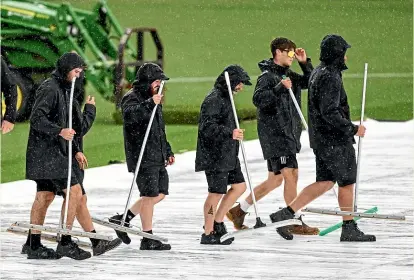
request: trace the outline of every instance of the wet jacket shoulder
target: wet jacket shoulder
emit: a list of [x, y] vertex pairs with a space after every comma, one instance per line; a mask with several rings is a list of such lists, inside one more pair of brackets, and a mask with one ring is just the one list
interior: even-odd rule
[[1, 118], [14, 124], [16, 115], [17, 91], [16, 83], [12, 73], [9, 69], [2, 56], [1, 58], [1, 92], [3, 93], [6, 109], [3, 118], [3, 111], [2, 113]]
[[[134, 172], [147, 127], [149, 123], [153, 109], [155, 108], [155, 104], [151, 96], [147, 92], [147, 88], [137, 87], [132, 88], [121, 100], [121, 106], [123, 118], [124, 136], [124, 145], [128, 169], [129, 172]], [[163, 118], [162, 105], [158, 105], [146, 145], [141, 165], [143, 167], [164, 165], [169, 156], [174, 156], [171, 147], [167, 140], [165, 130], [165, 124]]]
[[195, 168], [196, 171], [229, 171], [235, 169], [238, 163], [238, 156], [239, 146], [238, 141], [233, 140], [232, 136], [233, 131], [236, 127], [230, 99], [224, 86], [219, 89], [216, 87], [206, 96], [201, 106], [198, 128], [198, 135]]
[[310, 75], [313, 67], [309, 58], [305, 64], [300, 64], [303, 72], [303, 75], [297, 73], [288, 68], [275, 64], [272, 59], [260, 61], [259, 67], [262, 72], [258, 79], [253, 96], [253, 104], [257, 107], [258, 133], [263, 153], [265, 159], [269, 159], [273, 157], [285, 156], [298, 153], [301, 149], [300, 138], [302, 130], [301, 120], [288, 91], [281, 82], [283, 76], [289, 77], [292, 81], [292, 90], [299, 105], [301, 104], [301, 90], [307, 88]]
[[332, 145], [340, 145], [350, 143], [354, 143], [354, 136], [359, 128], [351, 122], [349, 107], [346, 93], [342, 81], [342, 75], [340, 70], [333, 65], [326, 65], [323, 63], [312, 72], [309, 88], [308, 104], [309, 108], [308, 111], [309, 123], [310, 143], [312, 148], [316, 149], [321, 146]]

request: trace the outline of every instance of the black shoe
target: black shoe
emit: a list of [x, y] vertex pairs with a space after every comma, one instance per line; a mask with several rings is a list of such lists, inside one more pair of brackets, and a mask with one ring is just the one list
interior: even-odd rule
[[376, 241], [376, 239], [375, 235], [371, 235], [365, 234], [358, 228], [357, 223], [353, 220], [349, 223], [344, 223], [342, 226], [342, 231], [340, 239], [341, 242], [372, 242]]
[[[63, 256], [56, 252], [52, 249], [46, 247], [42, 245], [39, 245], [41, 246], [34, 250], [29, 246], [28, 245], [27, 252], [27, 258], [30, 259], [59, 259]], [[22, 252], [23, 254], [23, 249]]]
[[141, 241], [140, 250], [171, 250], [171, 245], [169, 244], [165, 244], [160, 241], [147, 238], [144, 237]]
[[233, 242], [231, 241], [233, 240], [229, 239], [224, 242], [220, 242], [220, 237], [218, 237], [216, 233], [214, 231], [207, 235], [204, 233], [202, 234], [200, 244], [207, 245], [229, 245]]
[[[294, 215], [286, 208], [284, 208], [272, 214], [271, 213], [270, 218], [272, 222], [273, 223], [291, 219], [295, 218], [294, 217]], [[280, 227], [276, 229], [280, 236], [287, 240], [291, 240], [293, 239], [293, 235], [290, 233], [289, 226], [283, 226], [285, 227]]]
[[209, 245], [213, 245], [220, 244], [220, 239], [216, 236], [214, 231], [207, 235], [204, 232], [201, 236], [201, 239], [200, 244]]
[[98, 256], [103, 254], [119, 246], [122, 242], [122, 240], [118, 238], [115, 239], [111, 241], [103, 240], [99, 240], [99, 242], [96, 246], [92, 248], [93, 250], [93, 256]]
[[214, 230], [215, 234], [218, 239], [220, 244], [225, 245], [229, 245], [234, 241], [234, 237], [228, 239], [223, 242], [220, 242], [220, 238], [224, 235], [228, 233], [225, 225], [224, 222], [219, 223], [215, 221], [214, 222]]
[[72, 241], [64, 246], [60, 241], [58, 244], [56, 252], [61, 255], [64, 256], [77, 260], [82, 260], [87, 259], [91, 257], [91, 253], [80, 248], [79, 248], [77, 244]]
[[[119, 231], [115, 230], [116, 233], [119, 239], [120, 238], [124, 244], [129, 244], [131, 243], [131, 240], [126, 232]], [[109, 222], [119, 225], [121, 224], [121, 219], [122, 221], [123, 215], [119, 215], [111, 216], [113, 217], [109, 218]], [[123, 227], [130, 227], [130, 224], [128, 223], [124, 223]]]
[[25, 243], [22, 247], [21, 255], [22, 254], [28, 254], [29, 248], [30, 250], [30, 245], [29, 245]]

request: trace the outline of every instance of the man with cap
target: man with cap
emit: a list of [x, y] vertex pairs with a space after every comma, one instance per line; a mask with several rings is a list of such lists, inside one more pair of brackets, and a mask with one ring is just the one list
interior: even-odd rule
[[[30, 119], [30, 127], [26, 158], [26, 178], [35, 181], [37, 185], [36, 197], [32, 207], [30, 220], [31, 224], [43, 225], [47, 210], [56, 195], [61, 195], [65, 198], [67, 182], [68, 166], [68, 156], [74, 157], [72, 169], [74, 170], [70, 180], [71, 187], [66, 225], [67, 229], [71, 229], [76, 215], [80, 212], [78, 219], [82, 226], [88, 225], [93, 227], [89, 230], [95, 233], [86, 203], [86, 196], [82, 184], [83, 178], [78, 178], [79, 174], [76, 170], [80, 166], [84, 167], [86, 159], [79, 144], [82, 144], [80, 139], [86, 131], [82, 131], [80, 116], [76, 113], [79, 106], [74, 102], [74, 126], [78, 131], [67, 128], [69, 109], [69, 102], [72, 77], [78, 77], [83, 70], [84, 63], [81, 57], [74, 53], [65, 53], [58, 59], [56, 68], [51, 77], [42, 83], [36, 93], [36, 98]], [[82, 260], [91, 257], [90, 253], [79, 248], [72, 240], [70, 235], [62, 235], [56, 251], [43, 246], [40, 241], [40, 232], [32, 230], [29, 234], [27, 243], [23, 246], [22, 253], [27, 253], [29, 259], [55, 259], [65, 256], [78, 260]], [[119, 239], [110, 242], [102, 240], [92, 240], [94, 255], [99, 255], [121, 244]], [[73, 155], [68, 155], [68, 140], [72, 140]], [[65, 199], [62, 206], [62, 216], [64, 211]], [[85, 215], [85, 208], [88, 215]]]
[[[310, 58], [308, 58], [304, 49], [296, 48], [296, 44], [288, 38], [279, 37], [274, 39], [269, 46], [273, 57], [258, 63], [259, 67], [262, 73], [258, 78], [252, 101], [257, 108], [257, 126], [259, 139], [264, 158], [267, 162], [268, 178], [254, 189], [256, 200], [260, 200], [279, 186], [284, 179], [284, 199], [287, 206], [297, 195], [298, 167], [296, 154], [300, 152], [301, 146], [300, 139], [302, 131], [302, 125], [300, 116], [287, 89], [291, 88], [299, 105], [301, 104], [301, 90], [307, 88], [310, 75], [313, 68]], [[233, 223], [236, 229], [243, 229], [247, 227], [243, 223], [248, 209], [253, 203], [251, 193], [247, 198], [228, 212], [227, 216]], [[288, 227], [293, 234], [307, 235], [314, 235], [319, 233], [319, 229], [306, 225], [302, 220], [302, 225], [292, 225]], [[297, 59], [304, 75], [296, 73], [290, 69], [295, 57]]]
[[[308, 186], [285, 208], [270, 215], [272, 222], [276, 222], [292, 218], [296, 212], [332, 188], [336, 182], [339, 186], [338, 199], [341, 211], [352, 211], [354, 185], [356, 181], [356, 159], [353, 144], [355, 143], [354, 136], [364, 137], [366, 128], [362, 125], [355, 125], [351, 122], [348, 102], [342, 79], [342, 71], [346, 70], [346, 50], [351, 47], [340, 35], [326, 35], [321, 42], [320, 64], [311, 74], [309, 85], [308, 108], [310, 146], [315, 154], [316, 168], [316, 182]], [[376, 236], [365, 234], [359, 229], [352, 216], [344, 216], [340, 241], [376, 241]], [[286, 239], [293, 239], [292, 234], [283, 227], [278, 233]]]
[[[132, 89], [124, 95], [121, 101], [121, 105], [123, 120], [124, 144], [128, 171], [134, 173], [136, 168], [140, 152], [153, 109], [157, 105], [156, 113], [152, 124], [136, 180], [141, 198], [128, 210], [125, 221], [124, 226], [129, 226], [131, 221], [136, 215], [140, 214], [143, 232], [152, 234], [152, 226], [154, 205], [163, 200], [168, 193], [169, 180], [168, 173], [166, 169], [166, 165], [172, 165], [175, 161], [174, 155], [168, 142], [166, 136], [162, 110], [162, 102], [163, 96], [158, 94], [161, 82], [169, 79], [158, 65], [153, 63], [145, 63], [138, 70]], [[140, 250], [171, 250], [170, 244], [165, 244], [157, 240], [149, 239], [144, 237], [141, 241]], [[124, 243], [129, 244], [131, 241], [127, 233], [116, 231], [117, 235]], [[110, 222], [120, 224], [123, 214], [119, 214], [110, 218]]]
[[[6, 106], [5, 111], [3, 117], [3, 111], [1, 113], [1, 130], [3, 135], [13, 130], [16, 116], [17, 90], [16, 83], [12, 73], [4, 60], [3, 56], [1, 56], [1, 66], [0, 70], [1, 74], [1, 91], [4, 97], [5, 104]], [[1, 106], [1, 111], [3, 108]]]
[[[213, 88], [205, 98], [201, 106], [201, 110], [199, 119], [197, 147], [195, 163], [195, 172], [205, 171], [208, 187], [208, 194], [204, 206], [204, 232], [201, 237], [201, 244], [212, 245], [216, 244], [227, 245], [232, 244], [234, 237], [223, 242], [220, 242], [220, 238], [227, 232], [223, 219], [229, 209], [246, 190], [246, 185], [238, 157], [239, 149], [239, 141], [243, 139], [244, 130], [236, 128], [235, 117], [233, 112], [230, 98], [224, 74], [226, 70], [230, 78], [232, 95], [242, 91], [244, 85], [251, 85], [250, 78], [243, 68], [237, 65], [231, 65], [226, 67], [216, 80]], [[231, 189], [227, 190], [227, 185], [231, 185]]]

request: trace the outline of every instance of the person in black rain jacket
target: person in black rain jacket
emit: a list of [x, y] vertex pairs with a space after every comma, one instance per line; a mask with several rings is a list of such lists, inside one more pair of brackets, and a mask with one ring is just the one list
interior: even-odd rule
[[[310, 145], [314, 152], [316, 164], [316, 182], [304, 189], [289, 206], [270, 215], [271, 221], [276, 222], [292, 218], [295, 213], [324, 193], [329, 190], [337, 183], [339, 187], [338, 196], [338, 201], [342, 211], [353, 211], [353, 199], [354, 185], [356, 181], [356, 159], [353, 145], [355, 135], [361, 137], [365, 136], [365, 127], [355, 125], [351, 122], [347, 97], [342, 80], [342, 71], [346, 70], [346, 51], [351, 47], [342, 36], [331, 34], [324, 37], [321, 43], [320, 64], [311, 74], [309, 85], [308, 108]], [[376, 241], [376, 236], [365, 234], [359, 229], [352, 216], [344, 216], [340, 241]], [[288, 240], [294, 238], [285, 227], [277, 232]]]
[[[141, 198], [128, 210], [124, 225], [129, 226], [130, 221], [137, 215], [140, 214], [143, 231], [152, 234], [152, 222], [154, 205], [163, 200], [168, 193], [169, 179], [166, 166], [175, 163], [174, 155], [166, 137], [162, 108], [162, 96], [158, 95], [158, 91], [162, 80], [167, 80], [169, 79], [158, 65], [151, 63], [146, 63], [137, 70], [136, 79], [133, 84], [133, 88], [125, 94], [121, 101], [123, 120], [124, 143], [128, 172], [135, 172], [140, 152], [151, 115], [156, 105], [158, 105], [156, 111], [154, 119], [151, 127], [136, 181], [139, 189]], [[141, 250], [170, 250], [172, 246], [153, 239], [143, 238], [140, 247]], [[126, 232], [115, 231], [125, 244], [132, 242]], [[110, 221], [114, 223], [120, 224], [123, 214], [119, 214], [111, 217]]]
[[[204, 228], [204, 232], [201, 237], [201, 244], [221, 244], [226, 245], [231, 244], [234, 239], [225, 240], [222, 244], [220, 241], [220, 237], [227, 233], [223, 220], [226, 213], [246, 189], [246, 185], [238, 157], [239, 149], [239, 141], [243, 139], [243, 129], [236, 129], [235, 119], [227, 86], [224, 74], [226, 70], [229, 75], [232, 94], [238, 93], [243, 89], [243, 85], [251, 85], [250, 78], [247, 73], [238, 65], [227, 66], [217, 79], [213, 88], [205, 98], [201, 106], [198, 129], [197, 149], [195, 163], [195, 171], [205, 171], [208, 185], [208, 195], [204, 205], [204, 215], [205, 221]], [[220, 207], [217, 210], [217, 206], [221, 199]], [[231, 188], [227, 191], [227, 185], [231, 185]]]
[[[274, 39], [269, 46], [273, 57], [259, 62], [259, 67], [262, 73], [258, 78], [252, 101], [257, 108], [257, 125], [260, 144], [263, 152], [264, 158], [267, 162], [268, 178], [254, 189], [256, 199], [259, 200], [281, 185], [284, 179], [284, 199], [287, 206], [297, 195], [298, 167], [296, 155], [301, 149], [300, 139], [302, 131], [301, 119], [289, 93], [288, 88], [291, 88], [299, 105], [301, 104], [301, 89], [307, 89], [310, 75], [313, 68], [310, 58], [308, 58], [304, 49], [296, 48], [296, 44], [289, 39], [280, 37]], [[250, 194], [244, 201], [234, 207], [227, 213], [227, 217], [232, 221], [236, 229], [247, 228], [243, 223], [248, 209], [254, 203]], [[292, 233], [303, 235], [314, 235], [320, 233], [318, 228], [308, 226], [302, 220], [302, 225], [291, 225], [290, 229]], [[293, 72], [290, 67], [296, 57], [304, 75]], [[283, 76], [287, 77], [284, 81]]]
[[[80, 108], [74, 97], [73, 109], [74, 128], [79, 130], [68, 129], [69, 102], [72, 77], [78, 77], [83, 70], [84, 63], [81, 57], [74, 53], [64, 53], [57, 62], [56, 70], [52, 73], [52, 77], [42, 83], [36, 93], [36, 98], [30, 119], [30, 127], [26, 158], [26, 178], [35, 181], [37, 185], [36, 197], [32, 207], [31, 216], [31, 223], [42, 225], [48, 208], [56, 194], [65, 197], [67, 184], [68, 164], [68, 156], [74, 157], [70, 182], [71, 188], [66, 226], [70, 230], [79, 209], [86, 210], [87, 216], [83, 210], [77, 220], [83, 225], [89, 224], [93, 230], [92, 222], [86, 204], [86, 196], [82, 185], [83, 178], [78, 177], [78, 169], [86, 165], [86, 158], [81, 151], [83, 131]], [[81, 260], [91, 257], [90, 253], [78, 247], [72, 240], [70, 235], [63, 235], [58, 245], [56, 252], [43, 246], [40, 242], [40, 234], [33, 230], [29, 234], [28, 241], [23, 245], [22, 252], [28, 253], [28, 258], [43, 259], [54, 259], [66, 256], [74, 259]], [[109, 242], [96, 240], [92, 241], [94, 255], [101, 254], [120, 245], [120, 239]], [[72, 140], [72, 155], [68, 155], [68, 140]]]

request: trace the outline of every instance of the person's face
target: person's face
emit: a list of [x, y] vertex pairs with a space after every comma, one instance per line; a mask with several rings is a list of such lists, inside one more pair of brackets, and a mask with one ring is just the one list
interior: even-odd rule
[[346, 64], [348, 57], [347, 59], [347, 55], [344, 55], [344, 61]]
[[235, 88], [234, 92], [236, 93], [241, 92], [244, 88], [244, 84], [243, 83], [239, 83]]
[[158, 94], [159, 89], [161, 84], [161, 80], [155, 80], [155, 81], [151, 83], [151, 91], [152, 95], [157, 94]]
[[280, 65], [286, 67], [290, 67], [292, 64], [295, 56], [295, 52], [293, 48], [290, 49], [279, 50], [276, 50], [276, 52], [277, 60]]
[[81, 68], [75, 68], [69, 72], [67, 76], [68, 81], [72, 81], [72, 80], [74, 77], [79, 78], [81, 73], [84, 70]]

